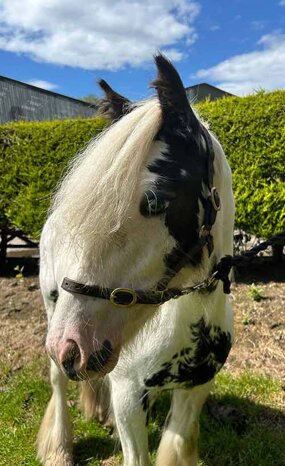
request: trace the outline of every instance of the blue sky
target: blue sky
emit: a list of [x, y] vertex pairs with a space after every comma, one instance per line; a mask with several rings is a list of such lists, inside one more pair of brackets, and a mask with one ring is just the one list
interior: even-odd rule
[[70, 96], [77, 97], [100, 93], [96, 85], [97, 78], [104, 78], [119, 92], [135, 100], [145, 97], [150, 92], [147, 87], [155, 75], [152, 57], [156, 50], [161, 50], [173, 60], [186, 86], [205, 81], [235, 94], [244, 95], [262, 87], [269, 90], [285, 87], [285, 0], [144, 0], [138, 1], [128, 0], [46, 0], [0, 0], [0, 75], [31, 83]]

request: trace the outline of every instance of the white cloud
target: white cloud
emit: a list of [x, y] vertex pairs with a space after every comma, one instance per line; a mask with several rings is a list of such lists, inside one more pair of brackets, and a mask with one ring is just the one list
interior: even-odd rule
[[267, 90], [271, 90], [279, 88], [284, 88], [285, 64], [285, 34], [278, 32], [262, 36], [257, 45], [262, 48], [252, 52], [234, 56], [208, 69], [202, 69], [197, 72], [195, 77], [199, 79], [208, 80], [215, 82], [217, 86], [233, 94], [242, 95], [250, 93], [260, 88], [264, 88]]
[[25, 81], [28, 84], [44, 89], [49, 90], [53, 90], [59, 87], [57, 85], [50, 82], [44, 80], [32, 79], [33, 80]]
[[285, 6], [285, 0], [281, 0], [279, 3], [280, 6]]
[[140, 2], [133, 0], [86, 0], [82, 2], [75, 0], [0, 0], [0, 49], [8, 51], [26, 54], [35, 60], [87, 69], [118, 69], [127, 65], [140, 65], [150, 59], [155, 51], [159, 49], [166, 53], [170, 50], [169, 56], [179, 59], [183, 56], [178, 42], [193, 43], [197, 37], [193, 24], [200, 10], [199, 3], [194, 0], [145, 0]]

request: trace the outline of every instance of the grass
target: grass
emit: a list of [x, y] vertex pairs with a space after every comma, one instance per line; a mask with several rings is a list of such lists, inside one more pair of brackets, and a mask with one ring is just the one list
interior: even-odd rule
[[[285, 466], [285, 415], [282, 409], [283, 390], [278, 381], [269, 378], [245, 373], [233, 378], [229, 373], [223, 372], [218, 376], [215, 391], [211, 396], [201, 416], [200, 456], [200, 466]], [[47, 370], [44, 363], [38, 361], [13, 374], [8, 369], [2, 368], [0, 383], [0, 466], [40, 466], [35, 457], [34, 443], [41, 418], [50, 395], [50, 389], [47, 379]], [[103, 459], [115, 455], [120, 461], [121, 455], [115, 441], [110, 437], [108, 429], [102, 427], [95, 422], [88, 422], [83, 419], [75, 402], [77, 398], [77, 385], [73, 382], [69, 392], [70, 408], [74, 429], [75, 459], [78, 466], [98, 466]], [[149, 427], [150, 449], [153, 460], [169, 404], [169, 395], [165, 393], [154, 406]]]
[[264, 298], [262, 292], [263, 294], [263, 289], [255, 285], [255, 283], [253, 283], [249, 286], [248, 291], [248, 295], [255, 301], [259, 302]]

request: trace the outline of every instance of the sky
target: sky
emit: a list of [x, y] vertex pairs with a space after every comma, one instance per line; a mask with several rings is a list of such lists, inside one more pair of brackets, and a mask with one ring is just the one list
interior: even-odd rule
[[0, 75], [35, 85], [62, 94], [78, 98], [91, 94], [100, 95], [100, 91], [96, 83], [99, 78], [103, 78], [120, 93], [133, 100], [138, 100], [150, 95], [148, 85], [155, 77], [153, 55], [160, 50], [173, 61], [181, 76], [185, 86], [206, 82], [237, 95], [246, 95], [261, 89], [271, 90], [285, 87], [285, 0], [80, 0], [0, 0]]

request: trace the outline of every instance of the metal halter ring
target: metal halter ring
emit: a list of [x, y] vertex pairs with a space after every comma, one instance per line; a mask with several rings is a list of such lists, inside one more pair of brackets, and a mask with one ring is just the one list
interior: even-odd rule
[[216, 188], [214, 187], [212, 187], [211, 190], [211, 202], [213, 207], [217, 212], [221, 209], [221, 205], [219, 195]]
[[[127, 288], [116, 288], [111, 292], [110, 297], [110, 302], [114, 305], [118, 307], [130, 307], [136, 304], [138, 298], [136, 293], [134, 290]], [[117, 301], [120, 300], [119, 295], [121, 293], [126, 294], [130, 296], [131, 300], [132, 301], [125, 303], [121, 303]]]

